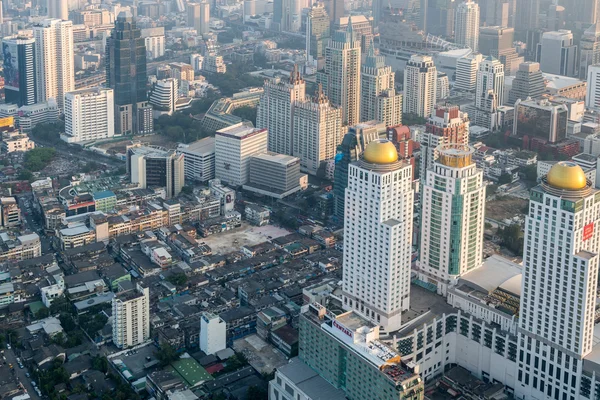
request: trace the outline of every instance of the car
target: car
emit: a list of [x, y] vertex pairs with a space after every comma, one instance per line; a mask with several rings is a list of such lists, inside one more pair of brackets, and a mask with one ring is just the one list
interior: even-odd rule
[[28, 372], [24, 375], [28, 378], [30, 377], [30, 374]]
[[22, 369], [24, 368], [23, 364], [19, 364], [19, 368]]
[[19, 357], [18, 356], [16, 359], [17, 363], [19, 363], [20, 365], [21, 361]]
[[11, 349], [11, 345], [9, 343], [8, 345], [7, 343], [6, 348], [10, 350]]
[[35, 388], [37, 386], [35, 382], [36, 381], [31, 381], [32, 386]]

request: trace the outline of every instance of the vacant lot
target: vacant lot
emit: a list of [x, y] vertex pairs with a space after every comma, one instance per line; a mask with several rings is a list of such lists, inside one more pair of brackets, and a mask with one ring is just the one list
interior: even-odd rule
[[499, 221], [519, 215], [523, 215], [528, 205], [528, 200], [509, 196], [496, 196], [498, 197], [494, 200], [486, 202], [486, 218], [490, 218]]
[[234, 230], [216, 234], [200, 239], [210, 246], [214, 254], [226, 254], [238, 250], [243, 246], [256, 244], [265, 242], [271, 238], [275, 238], [287, 235], [291, 233], [285, 229], [273, 225], [269, 225], [258, 227], [243, 223], [241, 227]]

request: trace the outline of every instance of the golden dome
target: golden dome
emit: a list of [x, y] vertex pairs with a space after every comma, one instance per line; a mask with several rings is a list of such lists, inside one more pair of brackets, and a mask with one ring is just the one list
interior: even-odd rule
[[379, 139], [372, 141], [367, 145], [365, 150], [363, 154], [363, 158], [365, 162], [376, 164], [389, 164], [398, 161], [398, 154], [394, 144], [390, 141], [383, 139]]
[[587, 179], [584, 172], [580, 166], [572, 162], [562, 161], [555, 164], [550, 170], [546, 177], [546, 180], [549, 185], [557, 189], [570, 190], [580, 190], [585, 188], [587, 184]]

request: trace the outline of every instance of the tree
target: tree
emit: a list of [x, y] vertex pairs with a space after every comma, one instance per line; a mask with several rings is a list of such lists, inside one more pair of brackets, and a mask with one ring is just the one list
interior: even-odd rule
[[55, 157], [56, 151], [55, 149], [47, 147], [41, 148], [36, 148], [29, 151], [25, 153], [24, 162], [24, 166], [27, 170], [35, 172], [44, 169], [52, 160]]
[[187, 194], [193, 194], [193, 187], [189, 186], [183, 186], [181, 190], [182, 193]]
[[427, 119], [419, 116], [415, 114], [409, 114], [411, 113], [407, 114], [403, 114], [403, 118], [402, 116], [404, 126], [405, 125], [424, 125], [427, 123]]
[[498, 182], [499, 185], [507, 184], [512, 182], [512, 177], [510, 174], [504, 173], [499, 177]]
[[92, 368], [101, 372], [106, 373], [108, 370], [108, 361], [106, 357], [97, 355], [93, 358], [92, 363]]
[[176, 286], [182, 286], [186, 284], [187, 282], [187, 276], [183, 273], [177, 273], [170, 275], [167, 279], [167, 281]]
[[59, 319], [64, 330], [68, 333], [76, 329], [78, 327], [77, 326], [74, 320], [70, 314], [64, 312], [60, 314]]
[[263, 388], [256, 386], [250, 386], [247, 391], [247, 400], [267, 400], [268, 398], [268, 391]]
[[64, 132], [64, 121], [58, 121], [55, 123], [46, 123], [38, 124], [32, 129], [31, 136], [40, 140], [52, 143], [64, 143], [60, 138], [60, 133]]
[[249, 121], [256, 125], [257, 109], [256, 107], [245, 106], [235, 109], [232, 113], [232, 114]]
[[31, 171], [24, 169], [19, 172], [18, 179], [20, 180], [32, 182], [34, 179], [33, 173]]
[[175, 349], [168, 343], [164, 343], [159, 349], [158, 351], [154, 353], [161, 366], [166, 366], [179, 359], [179, 355]]
[[82, 172], [87, 173], [89, 173], [95, 171], [99, 169], [99, 164], [93, 161], [89, 161], [91, 162], [87, 162], [85, 166], [82, 168]]
[[486, 186], [486, 196], [489, 197], [495, 195], [499, 186], [491, 184]]
[[498, 235], [500, 236], [503, 245], [517, 255], [522, 257], [523, 251], [524, 236], [520, 224], [513, 224], [503, 228], [498, 228]]

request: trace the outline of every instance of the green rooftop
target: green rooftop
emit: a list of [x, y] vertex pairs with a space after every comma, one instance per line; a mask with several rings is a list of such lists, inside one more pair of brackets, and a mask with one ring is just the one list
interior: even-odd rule
[[193, 358], [182, 358], [172, 363], [171, 366], [176, 373], [184, 380], [189, 387], [194, 387], [202, 383], [213, 379], [211, 375]]

